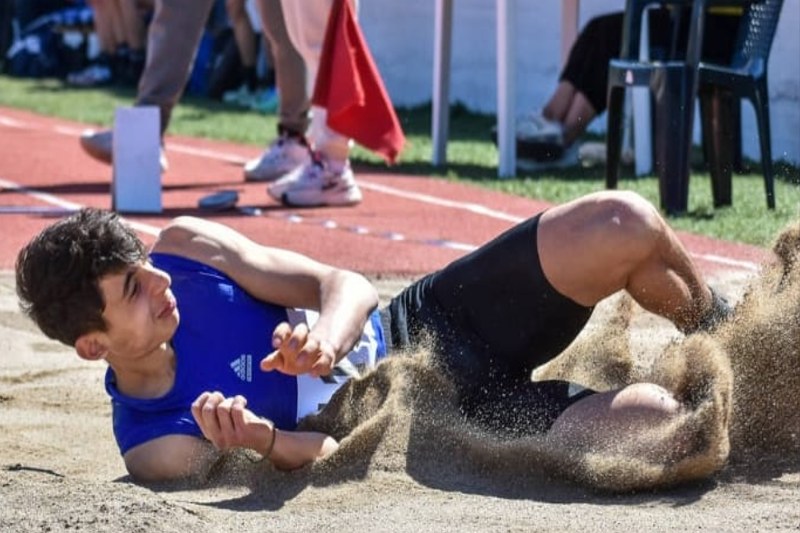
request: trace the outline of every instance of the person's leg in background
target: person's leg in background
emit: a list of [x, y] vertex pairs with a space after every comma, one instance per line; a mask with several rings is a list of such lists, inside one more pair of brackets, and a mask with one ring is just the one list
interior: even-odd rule
[[244, 168], [245, 181], [270, 181], [275, 186], [293, 176], [311, 161], [311, 155], [305, 135], [309, 125], [309, 96], [306, 90], [307, 79], [306, 68], [303, 60], [289, 38], [286, 28], [280, 0], [258, 0], [258, 7], [264, 38], [268, 41], [273, 57], [277, 91], [279, 95], [279, 108], [278, 138], [258, 157], [248, 162]]
[[[172, 110], [179, 100], [190, 75], [196, 52], [214, 0], [157, 0], [155, 4], [155, 12], [148, 31], [146, 64], [139, 83], [135, 105], [142, 106], [150, 105], [159, 107], [161, 118], [161, 131], [162, 137], [169, 124]], [[106, 130], [97, 132], [89, 130], [82, 134], [80, 141], [85, 151], [94, 158], [107, 163], [112, 162], [112, 131]], [[166, 170], [166, 160], [162, 154], [162, 169]]]
[[127, 44], [126, 56], [122, 58], [124, 62], [119, 68], [119, 78], [123, 84], [136, 86], [141, 78], [145, 63], [145, 44], [147, 33], [145, 22], [146, 10], [153, 10], [153, 2], [143, 2], [139, 0], [118, 0], [124, 40]]
[[117, 0], [89, 0], [88, 4], [92, 8], [94, 19], [94, 29], [99, 45], [99, 53], [86, 68], [68, 74], [65, 81], [69, 85], [79, 87], [94, 87], [107, 85], [113, 83], [115, 72], [114, 66], [116, 50], [123, 44], [124, 40]]
[[257, 53], [257, 41], [245, 6], [246, 0], [226, 0], [225, 4], [227, 16], [234, 35], [240, 60], [242, 85], [238, 88], [227, 92], [223, 94], [223, 101], [248, 107], [258, 88], [258, 83], [256, 67]]
[[578, 90], [568, 81], [564, 80], [560, 82], [553, 96], [543, 109], [542, 114], [544, 118], [562, 125], [562, 139], [565, 147], [570, 147], [585, 130], [588, 125], [598, 113], [584, 93]]
[[[562, 124], [565, 146], [571, 145], [584, 131], [593, 118], [605, 110], [609, 60], [619, 55], [623, 16], [622, 12], [593, 18], [581, 34], [572, 49], [569, 60], [562, 73], [557, 90], [543, 110], [543, 117]], [[562, 94], [569, 94], [569, 98], [563, 98]]]
[[606, 106], [607, 67], [610, 59], [620, 54], [623, 13], [614, 13], [593, 18], [581, 32], [570, 50], [570, 54], [562, 72], [556, 89], [540, 112], [532, 115], [518, 125], [517, 138], [521, 154], [529, 153], [533, 159], [537, 159], [537, 154], [541, 151], [537, 145], [555, 145], [560, 151], [577, 157], [577, 150], [569, 150], [595, 117], [604, 111]]
[[[326, 123], [326, 113], [323, 108], [313, 107], [309, 138], [317, 156], [297, 178], [292, 184], [269, 191], [271, 195], [286, 204], [307, 206], [318, 205], [351, 205], [359, 203], [362, 198], [349, 162], [351, 140], [331, 130]], [[307, 93], [312, 94], [319, 65], [327, 23], [333, 0], [310, 0], [299, 3], [289, 0], [281, 0], [287, 31], [295, 47], [303, 58], [308, 72]]]
[[198, 46], [214, 0], [157, 0], [156, 10], [148, 32], [147, 55], [144, 71], [138, 87], [136, 105], [155, 105], [161, 109], [161, 127], [162, 135], [168, 126], [172, 110], [179, 101], [191, 72]]

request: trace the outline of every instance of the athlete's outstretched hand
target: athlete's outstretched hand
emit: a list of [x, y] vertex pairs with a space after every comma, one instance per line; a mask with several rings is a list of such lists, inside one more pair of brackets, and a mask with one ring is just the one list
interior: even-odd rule
[[336, 358], [334, 350], [330, 343], [318, 339], [311, 334], [306, 324], [301, 323], [293, 328], [287, 323], [283, 322], [276, 327], [272, 336], [272, 345], [275, 350], [264, 358], [259, 365], [263, 371], [277, 370], [290, 375], [298, 375], [307, 373], [315, 377], [330, 374], [336, 362]]
[[218, 449], [223, 451], [239, 447], [249, 448], [266, 454], [266, 447], [272, 438], [272, 434], [275, 430], [273, 425], [267, 420], [259, 417], [246, 408], [247, 400], [243, 396], [225, 397], [219, 392], [203, 392], [193, 403], [191, 408], [193, 416], [198, 424], [204, 436]]
[[271, 421], [256, 415], [246, 408], [247, 401], [243, 396], [225, 397], [221, 392], [203, 392], [192, 404], [192, 413], [204, 436], [218, 449], [223, 451], [238, 447], [242, 447], [254, 450], [270, 461], [277, 469], [292, 470], [333, 453], [338, 447], [338, 442], [326, 434], [315, 432], [279, 431]]

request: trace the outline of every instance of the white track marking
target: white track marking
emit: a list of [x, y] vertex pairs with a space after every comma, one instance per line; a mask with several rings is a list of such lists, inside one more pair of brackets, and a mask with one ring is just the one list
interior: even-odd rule
[[[59, 207], [69, 212], [77, 211], [84, 207], [83, 205], [65, 200], [51, 194], [40, 191], [0, 178], [0, 187], [20, 193], [29, 196], [45, 203]], [[125, 219], [126, 223], [138, 231], [154, 236], [158, 235], [160, 231], [159, 227], [154, 226], [133, 220]]]

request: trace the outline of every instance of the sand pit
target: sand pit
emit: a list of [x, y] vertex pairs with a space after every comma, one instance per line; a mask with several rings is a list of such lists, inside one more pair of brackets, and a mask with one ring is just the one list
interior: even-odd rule
[[[560, 465], [541, 460], [544, 443], [502, 440], [465, 426], [452, 416], [449, 385], [417, 358], [399, 360], [366, 383], [349, 390], [363, 408], [351, 409], [344, 398], [337, 417], [308, 422], [346, 437], [340, 450], [326, 461], [293, 473], [280, 473], [241, 454], [229, 460], [202, 486], [141, 487], [129, 482], [111, 436], [110, 409], [102, 385], [103, 365], [83, 362], [68, 350], [45, 338], [18, 313], [10, 273], [0, 276], [0, 474], [0, 531], [257, 531], [481, 531], [582, 530], [735, 531], [796, 530], [800, 525], [800, 464], [793, 436], [798, 419], [797, 380], [782, 363], [776, 368], [751, 368], [750, 375], [767, 377], [745, 390], [735, 381], [730, 440], [732, 461], [710, 479], [657, 490], [615, 493], [587, 489], [587, 480], [576, 474], [579, 484], [554, 479]], [[630, 358], [617, 361], [608, 380], [640, 375], [663, 358], [663, 349], [682, 338], [670, 324], [632, 306], [629, 319], [630, 342], [626, 344]], [[768, 341], [798, 347], [775, 333], [782, 322], [747, 345], [734, 332], [748, 329], [723, 328], [713, 341], [736, 353], [731, 365], [735, 375], [754, 351]], [[613, 299], [599, 307], [584, 335], [585, 340], [620, 326], [619, 299]], [[766, 301], [775, 301], [776, 276], [768, 277], [759, 293], [745, 300], [745, 307], [775, 320]], [[720, 274], [711, 282], [738, 301], [753, 279], [740, 274]], [[747, 405], [757, 398], [768, 398], [774, 417], [746, 417]], [[378, 280], [384, 298], [404, 285], [405, 280]], [[787, 294], [799, 301], [795, 283]], [[777, 394], [759, 394], [770, 384]]]

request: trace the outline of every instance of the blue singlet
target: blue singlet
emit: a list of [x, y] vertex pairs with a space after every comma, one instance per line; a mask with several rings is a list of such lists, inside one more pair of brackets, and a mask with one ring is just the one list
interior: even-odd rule
[[[210, 266], [181, 257], [164, 254], [152, 254], [151, 259], [155, 267], [167, 272], [172, 278], [172, 290], [178, 303], [180, 322], [172, 341], [176, 360], [175, 379], [172, 389], [162, 397], [154, 399], [138, 399], [125, 396], [117, 390], [113, 370], [108, 369], [105, 381], [112, 403], [114, 433], [121, 453], [147, 441], [170, 434], [180, 434], [203, 437], [191, 413], [191, 404], [203, 391], [218, 391], [227, 397], [239, 394], [248, 398], [247, 407], [257, 415], [269, 418], [281, 429], [294, 429], [299, 418], [318, 410], [346, 380], [340, 376], [330, 379], [320, 379], [307, 376], [294, 377], [277, 372], [262, 372], [258, 366], [261, 359], [271, 351], [271, 336], [276, 324], [287, 320], [292, 324], [302, 321], [314, 322], [314, 313], [284, 308], [262, 302], [250, 296], [226, 275]], [[387, 355], [379, 315], [376, 310], [368, 322], [361, 340], [347, 357], [357, 368], [368, 368]]]

